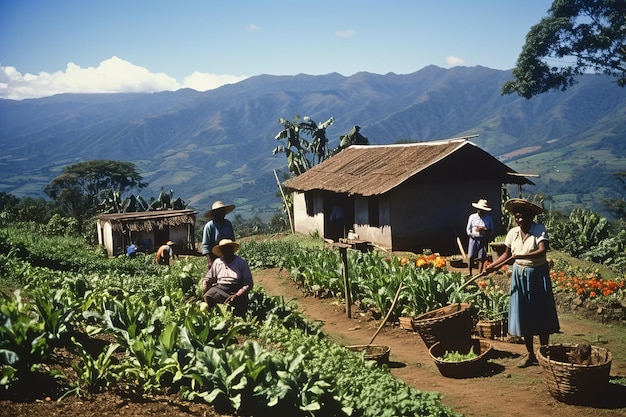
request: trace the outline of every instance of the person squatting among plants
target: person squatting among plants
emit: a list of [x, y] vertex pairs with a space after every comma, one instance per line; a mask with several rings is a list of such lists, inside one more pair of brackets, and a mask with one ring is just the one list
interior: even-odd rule
[[511, 256], [515, 260], [512, 269], [508, 323], [509, 334], [516, 336], [522, 336], [528, 353], [517, 366], [522, 368], [539, 364], [533, 349], [533, 336], [538, 335], [541, 346], [548, 346], [550, 334], [558, 332], [560, 328], [556, 308], [550, 276], [550, 271], [546, 256], [548, 248], [548, 237], [545, 226], [534, 222], [534, 217], [544, 211], [541, 207], [523, 199], [515, 198], [508, 200], [505, 204], [505, 209], [514, 216], [517, 226], [512, 228], [506, 235], [505, 242], [506, 251], [492, 264], [485, 269], [487, 273], [493, 272]]
[[248, 263], [242, 258], [235, 254], [239, 247], [238, 243], [230, 239], [222, 239], [219, 244], [213, 247], [212, 251], [216, 258], [213, 262], [208, 272], [202, 280], [203, 299], [211, 308], [219, 303], [232, 304], [235, 314], [241, 316], [245, 315], [248, 303], [248, 293], [253, 287], [253, 278]]
[[210, 269], [212, 263], [216, 258], [211, 249], [223, 239], [235, 239], [234, 230], [232, 224], [225, 216], [234, 210], [235, 205], [226, 205], [221, 201], [215, 201], [212, 206], [212, 209], [205, 212], [204, 216], [210, 220], [205, 226], [203, 230], [202, 247], [202, 254], [207, 257], [208, 268]]
[[471, 277], [474, 260], [478, 260], [479, 273], [483, 272], [488, 250], [488, 245], [494, 234], [494, 226], [492, 218], [490, 214], [491, 208], [489, 207], [486, 199], [479, 199], [479, 201], [471, 204], [477, 211], [469, 216], [466, 228], [466, 232], [469, 238], [468, 251], [468, 264], [469, 274]]
[[165, 244], [160, 246], [156, 253], [156, 263], [160, 265], [170, 265], [170, 261], [174, 259], [176, 256], [173, 250], [172, 246], [176, 243], [170, 240], [165, 243]]

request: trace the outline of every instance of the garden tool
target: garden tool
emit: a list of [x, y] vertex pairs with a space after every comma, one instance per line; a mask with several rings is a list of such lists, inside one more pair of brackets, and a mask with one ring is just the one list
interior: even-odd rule
[[[473, 282], [477, 279], [489, 274], [485, 271], [469, 279], [458, 288], [457, 291], [459, 291], [464, 288], [468, 285]], [[514, 258], [515, 257], [511, 256], [510, 257], [503, 261], [497, 264], [494, 270], [494, 271], [506, 264]], [[451, 287], [447, 288], [451, 290]]]
[[369, 343], [371, 345], [374, 341], [374, 340], [390, 316], [395, 306], [403, 286], [402, 282], [401, 282], [398, 288], [391, 306], [387, 314], [375, 333]]

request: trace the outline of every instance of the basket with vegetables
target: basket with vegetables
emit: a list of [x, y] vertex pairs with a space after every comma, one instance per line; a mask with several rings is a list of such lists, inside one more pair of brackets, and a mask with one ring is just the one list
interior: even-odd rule
[[472, 338], [470, 339], [462, 339], [442, 341], [436, 343], [429, 348], [429, 353], [442, 375], [451, 378], [466, 378], [475, 377], [481, 375], [485, 372], [487, 363], [488, 355], [492, 348], [491, 344], [483, 340]]

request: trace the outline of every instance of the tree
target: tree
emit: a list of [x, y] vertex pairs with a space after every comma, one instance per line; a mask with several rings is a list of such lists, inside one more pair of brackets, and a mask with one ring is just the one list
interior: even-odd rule
[[[612, 215], [614, 215], [622, 225], [626, 224], [626, 199], [622, 198], [608, 198], [601, 200], [602, 203]], [[619, 171], [612, 174], [621, 182], [623, 188], [626, 190], [626, 171]]]
[[335, 121], [332, 117], [319, 125], [309, 117], [304, 117], [301, 123], [299, 114], [291, 121], [281, 118], [279, 122], [283, 125], [283, 129], [275, 136], [275, 140], [286, 140], [285, 144], [277, 146], [273, 151], [274, 155], [278, 153], [286, 153], [289, 171], [296, 176], [301, 174], [314, 166], [353, 144], [369, 144], [367, 138], [360, 134], [360, 127], [356, 126], [347, 134], [340, 137], [339, 145], [333, 149], [329, 149], [326, 129]]
[[318, 124], [308, 117], [304, 117], [302, 122], [299, 122], [301, 116], [297, 115], [293, 122], [282, 118], [278, 121], [283, 125], [283, 129], [275, 136], [275, 140], [286, 140], [286, 144], [277, 146], [273, 151], [273, 154], [281, 153], [285, 153], [288, 163], [288, 169], [295, 175], [301, 174], [328, 157], [328, 140], [326, 136], [326, 128], [331, 125], [334, 121], [332, 117], [325, 122], [318, 125]]
[[[616, 77], [619, 87], [626, 87], [626, 0], [554, 0], [546, 16], [526, 34], [526, 40], [515, 66], [512, 70], [515, 80], [508, 81], [503, 85], [502, 94], [516, 93], [527, 99], [539, 94], [552, 90], [564, 91], [576, 83], [575, 77], [591, 70]], [[557, 62], [553, 66], [546, 61]]]
[[44, 192], [54, 200], [62, 209], [63, 213], [78, 219], [89, 215], [95, 210], [100, 196], [109, 191], [115, 191], [122, 193], [134, 188], [140, 189], [147, 186], [133, 163], [108, 160], [92, 160], [71, 165], [64, 168], [63, 173], [55, 178], [45, 187]]

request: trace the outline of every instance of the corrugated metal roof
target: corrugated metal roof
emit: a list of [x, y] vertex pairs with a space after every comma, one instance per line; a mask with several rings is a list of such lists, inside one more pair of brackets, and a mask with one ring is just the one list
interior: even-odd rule
[[[472, 147], [479, 151], [484, 162], [488, 162], [492, 170], [496, 169], [498, 177], [506, 178], [506, 183], [525, 184], [533, 184], [524, 177], [509, 175], [514, 171], [466, 139], [449, 139], [445, 140], [405, 144], [383, 145], [353, 145], [296, 177], [285, 181], [284, 186], [293, 190], [304, 192], [314, 190], [321, 190], [365, 196], [379, 195], [389, 191], [433, 165], [465, 147]], [[480, 166], [481, 161], [470, 161]]]

